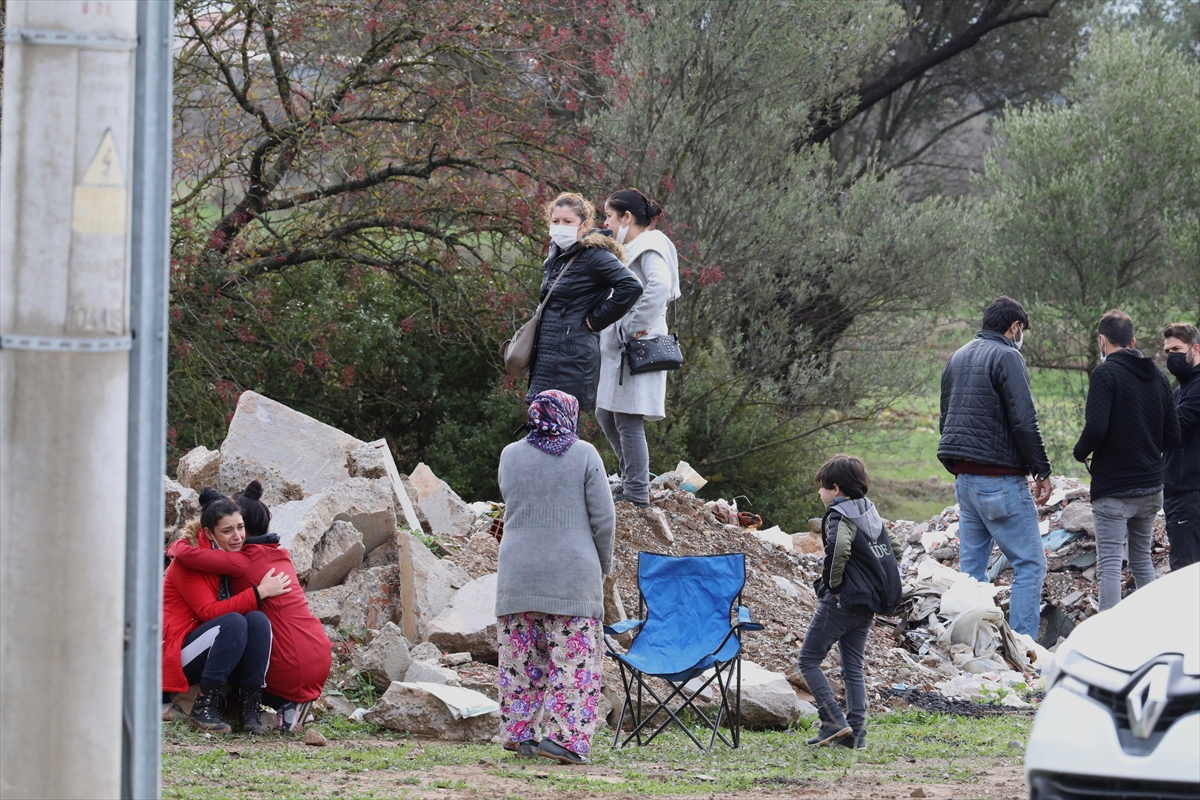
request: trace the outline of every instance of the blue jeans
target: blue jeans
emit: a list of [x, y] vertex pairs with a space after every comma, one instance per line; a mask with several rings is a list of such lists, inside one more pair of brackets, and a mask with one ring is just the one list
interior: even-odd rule
[[955, 482], [956, 498], [959, 504], [960, 571], [986, 583], [988, 565], [994, 542], [1007, 558], [1014, 570], [1008, 624], [1015, 631], [1037, 639], [1039, 629], [1041, 593], [1046, 571], [1046, 560], [1038, 525], [1037, 513], [1025, 476], [986, 476], [959, 474]]
[[[799, 657], [799, 669], [814, 698], [822, 724], [822, 734], [831, 733], [847, 726], [851, 727], [857, 737], [865, 729], [866, 693], [863, 666], [865, 647], [874, 616], [870, 606], [843, 605], [834, 600], [833, 595], [826, 595], [819, 603], [804, 639]], [[839, 645], [841, 666], [847, 708], [845, 716], [838, 705], [820, 665], [835, 643]]]

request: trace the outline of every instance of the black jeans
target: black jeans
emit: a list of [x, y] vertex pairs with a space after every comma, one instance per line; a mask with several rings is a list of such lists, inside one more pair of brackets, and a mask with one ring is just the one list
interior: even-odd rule
[[[826, 595], [819, 603], [804, 639], [799, 657], [799, 668], [815, 700], [824, 729], [840, 730], [848, 725], [858, 735], [865, 729], [866, 695], [863, 662], [866, 642], [874, 615], [868, 606], [841, 605], [830, 595]], [[839, 646], [847, 709], [843, 715], [820, 665], [836, 642]]]
[[182, 649], [183, 671], [190, 684], [198, 683], [204, 688], [219, 688], [228, 682], [241, 688], [253, 689], [263, 687], [270, 657], [272, 634], [270, 622], [263, 612], [255, 610], [245, 614], [229, 613], [213, 619], [197, 628], [187, 635]]
[[1166, 530], [1170, 544], [1169, 562], [1172, 572], [1200, 561], [1200, 491], [1164, 493], [1164, 512], [1166, 519]]

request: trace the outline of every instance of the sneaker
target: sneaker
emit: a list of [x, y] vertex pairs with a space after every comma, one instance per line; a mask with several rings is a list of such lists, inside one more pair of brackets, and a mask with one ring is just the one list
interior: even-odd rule
[[166, 722], [173, 721], [185, 721], [189, 719], [189, 715], [176, 703], [164, 703], [162, 707], [162, 721]]
[[560, 746], [547, 738], [542, 740], [537, 747], [536, 754], [542, 757], [558, 761], [563, 764], [574, 765], [585, 764], [589, 763], [588, 759]]
[[307, 720], [312, 702], [308, 701], [299, 703], [290, 701], [281, 705], [277, 712], [277, 718], [280, 731], [286, 733], [293, 732], [301, 732]]
[[514, 753], [517, 758], [535, 758], [539, 757], [538, 750], [539, 741], [535, 740], [526, 740], [519, 742], [510, 742], [503, 747], [506, 751]]
[[844, 744], [841, 740], [846, 739], [851, 743], [855, 741], [853, 729], [848, 726], [838, 729], [822, 727], [817, 736], [809, 739], [805, 742], [809, 746], [816, 746], [821, 747], [828, 746], [835, 743]]

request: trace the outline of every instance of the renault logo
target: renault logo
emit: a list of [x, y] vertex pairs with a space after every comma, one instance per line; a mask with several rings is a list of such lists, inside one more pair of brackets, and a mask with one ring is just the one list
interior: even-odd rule
[[1170, 674], [1170, 666], [1161, 663], [1155, 665], [1141, 677], [1129, 691], [1126, 703], [1132, 732], [1137, 738], [1146, 739], [1151, 735], [1167, 703]]

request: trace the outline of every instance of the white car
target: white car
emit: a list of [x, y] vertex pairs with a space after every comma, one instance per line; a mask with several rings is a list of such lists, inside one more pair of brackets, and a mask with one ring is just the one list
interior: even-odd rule
[[1026, 751], [1025, 772], [1032, 800], [1081, 800], [1085, 798], [1200, 798], [1200, 563], [1167, 575], [1135, 593], [1111, 609], [1082, 622], [1060, 645], [1046, 674], [1047, 694], [1038, 711]]

